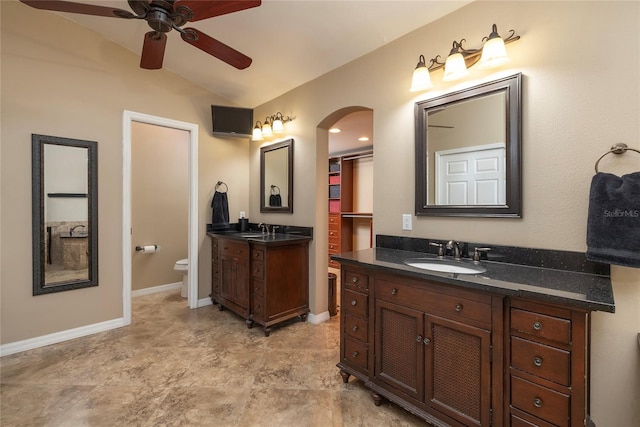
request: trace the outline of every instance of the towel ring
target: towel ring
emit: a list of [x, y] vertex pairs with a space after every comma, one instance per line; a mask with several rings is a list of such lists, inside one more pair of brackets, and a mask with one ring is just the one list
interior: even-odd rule
[[[280, 190], [278, 186], [274, 185], [271, 185], [271, 190], [270, 194], [275, 195], [276, 195], [280, 194]], [[277, 193], [276, 191], [277, 189]]]
[[617, 154], [622, 154], [626, 152], [627, 151], [633, 151], [640, 154], [640, 150], [628, 147], [627, 144], [623, 143], [617, 143], [612, 146], [611, 149], [598, 158], [598, 159], [595, 163], [595, 172], [598, 173], [598, 166], [600, 161], [607, 155], [612, 153]]
[[227, 192], [228, 191], [228, 187], [227, 184], [221, 181], [218, 181], [215, 187], [215, 191], [218, 191], [219, 187], [223, 185], [224, 185], [225, 189], [223, 192]]

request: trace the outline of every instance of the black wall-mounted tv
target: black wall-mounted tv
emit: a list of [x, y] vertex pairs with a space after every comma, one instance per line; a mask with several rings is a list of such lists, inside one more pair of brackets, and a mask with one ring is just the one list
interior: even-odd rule
[[253, 109], [235, 107], [211, 105], [212, 115], [212, 120], [213, 134], [218, 136], [231, 137], [251, 137], [253, 129]]

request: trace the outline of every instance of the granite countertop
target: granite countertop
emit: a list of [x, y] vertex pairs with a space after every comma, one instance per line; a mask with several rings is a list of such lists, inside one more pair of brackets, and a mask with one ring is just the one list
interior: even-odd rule
[[299, 234], [280, 233], [270, 234], [263, 234], [259, 231], [253, 232], [241, 232], [233, 230], [234, 231], [225, 231], [207, 232], [207, 235], [214, 237], [222, 237], [242, 241], [249, 241], [251, 242], [268, 244], [273, 243], [281, 243], [299, 241], [308, 241], [312, 240], [312, 237]]
[[490, 261], [480, 261], [481, 265], [486, 268], [486, 272], [478, 274], [466, 274], [444, 273], [420, 269], [406, 265], [403, 261], [410, 258], [423, 258], [438, 259], [435, 255], [404, 250], [383, 248], [373, 248], [353, 252], [331, 255], [332, 259], [345, 264], [361, 265], [383, 271], [399, 273], [417, 278], [436, 280], [440, 282], [476, 290], [485, 291], [507, 296], [516, 296], [551, 303], [556, 303], [594, 311], [615, 312], [615, 307], [610, 277], [602, 275], [556, 269], [529, 266]]

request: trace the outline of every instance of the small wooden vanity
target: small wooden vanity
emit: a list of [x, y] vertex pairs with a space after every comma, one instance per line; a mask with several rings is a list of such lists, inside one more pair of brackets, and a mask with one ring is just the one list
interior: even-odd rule
[[311, 239], [303, 236], [269, 235], [257, 238], [243, 238], [233, 234], [219, 234], [209, 233], [212, 244], [212, 290], [211, 297], [214, 304], [218, 304], [221, 310], [226, 308], [245, 318], [250, 329], [255, 323], [262, 324], [265, 336], [269, 335], [273, 325], [300, 315], [303, 322], [309, 312], [308, 269], [308, 244]]
[[[584, 289], [573, 287], [572, 292], [548, 289], [550, 298], [536, 298], [531, 285], [525, 292], [509, 285], [493, 286], [511, 267], [502, 265], [488, 269], [488, 276], [462, 280], [458, 274], [423, 274], [401, 264], [394, 264], [392, 259], [401, 259], [403, 251], [372, 249], [335, 256], [341, 264], [341, 331], [339, 368], [345, 384], [352, 374], [370, 388], [377, 406], [384, 397], [436, 426], [593, 426], [588, 416], [589, 364], [589, 317], [592, 310], [613, 311], [613, 297], [610, 304], [587, 300], [590, 295], [582, 295], [577, 291], [598, 289], [606, 294], [606, 278], [592, 277]], [[533, 281], [548, 278], [551, 283], [574, 285], [564, 271], [560, 277], [528, 267], [514, 266], [516, 277], [534, 273]], [[416, 253], [405, 252], [407, 259]], [[573, 297], [583, 300], [568, 301]]]

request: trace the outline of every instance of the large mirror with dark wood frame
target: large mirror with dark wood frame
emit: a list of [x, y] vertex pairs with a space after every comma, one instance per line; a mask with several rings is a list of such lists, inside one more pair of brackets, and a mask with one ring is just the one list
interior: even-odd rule
[[416, 155], [415, 200], [416, 215], [484, 217], [521, 217], [521, 73], [512, 76], [415, 103], [415, 151]]
[[293, 213], [293, 138], [260, 148], [260, 168], [261, 172], [260, 179], [260, 212], [265, 213], [270, 212]]
[[97, 142], [33, 134], [32, 139], [32, 214], [33, 268], [33, 295], [38, 295], [94, 286], [98, 286], [98, 274], [97, 153]]

